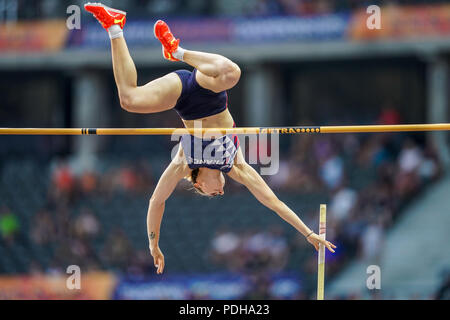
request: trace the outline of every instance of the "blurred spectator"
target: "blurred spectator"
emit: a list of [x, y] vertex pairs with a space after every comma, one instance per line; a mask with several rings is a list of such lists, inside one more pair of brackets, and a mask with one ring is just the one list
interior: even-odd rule
[[270, 256], [270, 260], [269, 267], [270, 271], [275, 272], [280, 272], [285, 268], [287, 263], [289, 259], [289, 249], [288, 245], [284, 231], [281, 227], [275, 226], [270, 229], [270, 239], [269, 237], [270, 243], [268, 249]]
[[357, 199], [357, 194], [355, 190], [348, 188], [341, 187], [335, 192], [331, 200], [330, 207], [330, 212], [331, 216], [339, 222], [346, 220], [348, 218], [351, 211], [354, 207], [356, 203]]
[[398, 163], [399, 171], [396, 178], [396, 191], [399, 197], [404, 197], [415, 192], [419, 187], [420, 182], [418, 174], [418, 170], [423, 160], [422, 152], [415, 143], [411, 139], [407, 139], [404, 143], [398, 159]]
[[213, 262], [219, 265], [224, 265], [229, 271], [248, 272], [252, 273], [255, 271], [278, 272], [284, 269], [289, 258], [289, 250], [287, 241], [282, 228], [273, 226], [269, 231], [256, 230], [250, 231], [249, 230], [242, 234], [237, 234], [226, 230], [222, 230], [218, 232], [211, 242], [210, 256]]
[[52, 269], [58, 271], [64, 270], [68, 265], [77, 265], [85, 271], [90, 271], [98, 269], [97, 258], [96, 253], [89, 242], [75, 237], [71, 237], [59, 243], [55, 251], [55, 258], [56, 258], [54, 266]]
[[213, 261], [219, 264], [224, 263], [230, 262], [231, 257], [239, 247], [241, 240], [238, 235], [230, 231], [224, 230], [219, 230], [216, 234], [212, 240], [211, 245], [211, 253]]
[[11, 212], [8, 208], [5, 207], [0, 210], [0, 235], [4, 241], [8, 243], [12, 243], [15, 239], [18, 233], [19, 233], [20, 227], [19, 221], [17, 216]]
[[256, 273], [251, 277], [250, 278], [250, 289], [247, 294], [244, 298], [244, 299], [253, 300], [264, 300], [271, 299], [270, 290], [271, 281], [267, 276], [266, 274], [262, 273]]
[[400, 153], [398, 161], [400, 170], [407, 174], [411, 173], [419, 168], [423, 160], [422, 153], [416, 144], [411, 139], [407, 139], [405, 142], [403, 147]]
[[329, 189], [334, 190], [342, 184], [344, 176], [344, 171], [342, 159], [338, 155], [333, 155], [323, 162], [323, 163], [319, 169], [321, 179]]
[[52, 190], [52, 197], [61, 201], [73, 201], [74, 194], [76, 185], [75, 177], [69, 165], [63, 162], [59, 162], [54, 168], [52, 172], [52, 176], [51, 180], [53, 184], [54, 188]]
[[138, 178], [136, 172], [130, 167], [126, 166], [126, 167], [121, 168], [116, 176], [117, 180], [116, 182], [118, 187], [125, 192], [132, 192], [136, 191], [137, 186], [138, 182]]
[[84, 208], [80, 214], [75, 221], [75, 231], [76, 235], [80, 238], [86, 238], [90, 239], [94, 238], [98, 235], [100, 227], [97, 219], [88, 208]]
[[366, 227], [363, 233], [361, 238], [362, 252], [362, 258], [369, 263], [378, 263], [382, 247], [384, 236], [383, 229], [380, 218], [378, 218], [377, 221], [370, 224]]
[[125, 270], [130, 261], [133, 256], [133, 249], [130, 243], [128, 238], [122, 229], [117, 228], [110, 232], [103, 249], [101, 253], [104, 261], [108, 263], [112, 267], [119, 270]]
[[398, 111], [393, 108], [389, 107], [383, 109], [378, 119], [378, 124], [383, 125], [395, 125], [400, 124], [400, 115]]
[[80, 181], [80, 185], [81, 191], [86, 194], [87, 194], [91, 193], [95, 191], [97, 187], [97, 178], [94, 172], [85, 171], [81, 176]]
[[56, 188], [62, 192], [68, 193], [72, 191], [73, 190], [75, 181], [74, 176], [69, 166], [65, 164], [61, 164], [63, 165], [56, 167], [53, 173], [53, 177], [52, 179], [54, 183]]
[[438, 177], [443, 173], [437, 153], [435, 148], [431, 145], [432, 144], [428, 142], [423, 153], [424, 159], [419, 169], [419, 174], [421, 178], [425, 183], [433, 180]]
[[56, 228], [51, 215], [47, 210], [43, 210], [36, 214], [33, 224], [33, 227], [31, 231], [31, 238], [36, 244], [43, 245], [50, 243], [56, 239]]

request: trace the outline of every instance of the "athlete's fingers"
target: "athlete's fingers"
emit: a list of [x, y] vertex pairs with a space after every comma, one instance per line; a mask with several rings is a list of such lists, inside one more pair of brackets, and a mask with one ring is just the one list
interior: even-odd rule
[[[324, 240], [321, 240], [321, 243], [326, 246], [326, 248], [330, 251], [334, 253], [335, 252], [332, 248], [332, 244], [328, 241]], [[335, 247], [334, 244], [333, 246]]]
[[334, 253], [335, 251], [335, 249], [334, 251], [330, 244], [331, 243], [327, 242], [326, 246], [328, 250]]
[[326, 240], [325, 242], [333, 248], [336, 248], [336, 246], [332, 243], [331, 242]]
[[156, 271], [158, 275], [160, 272], [161, 262], [160, 264], [160, 259], [159, 257], [155, 260], [157, 260], [156, 268], [158, 269]]
[[164, 260], [163, 258], [159, 258], [158, 261], [158, 268], [157, 272], [158, 274], [162, 274], [164, 267]]

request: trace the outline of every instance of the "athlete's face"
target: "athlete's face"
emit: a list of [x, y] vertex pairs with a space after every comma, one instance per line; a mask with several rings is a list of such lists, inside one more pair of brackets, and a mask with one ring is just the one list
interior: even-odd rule
[[197, 182], [193, 185], [204, 193], [209, 196], [214, 196], [223, 195], [224, 191], [225, 179], [221, 171], [214, 170], [205, 168], [201, 168], [197, 177]]

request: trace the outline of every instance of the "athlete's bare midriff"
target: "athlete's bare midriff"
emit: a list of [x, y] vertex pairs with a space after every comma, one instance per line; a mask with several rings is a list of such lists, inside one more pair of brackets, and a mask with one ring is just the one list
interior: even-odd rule
[[194, 123], [200, 121], [201, 121], [201, 124], [202, 128], [233, 128], [234, 122], [234, 121], [228, 109], [227, 109], [223, 111], [222, 112], [215, 115], [195, 120], [183, 120], [184, 124], [186, 128], [195, 128]]

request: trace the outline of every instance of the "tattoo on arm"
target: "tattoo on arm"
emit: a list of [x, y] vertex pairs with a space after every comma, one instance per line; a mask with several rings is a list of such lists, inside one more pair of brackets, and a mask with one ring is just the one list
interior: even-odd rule
[[150, 238], [152, 241], [155, 237], [156, 236], [154, 232], [151, 232], [150, 234]]

